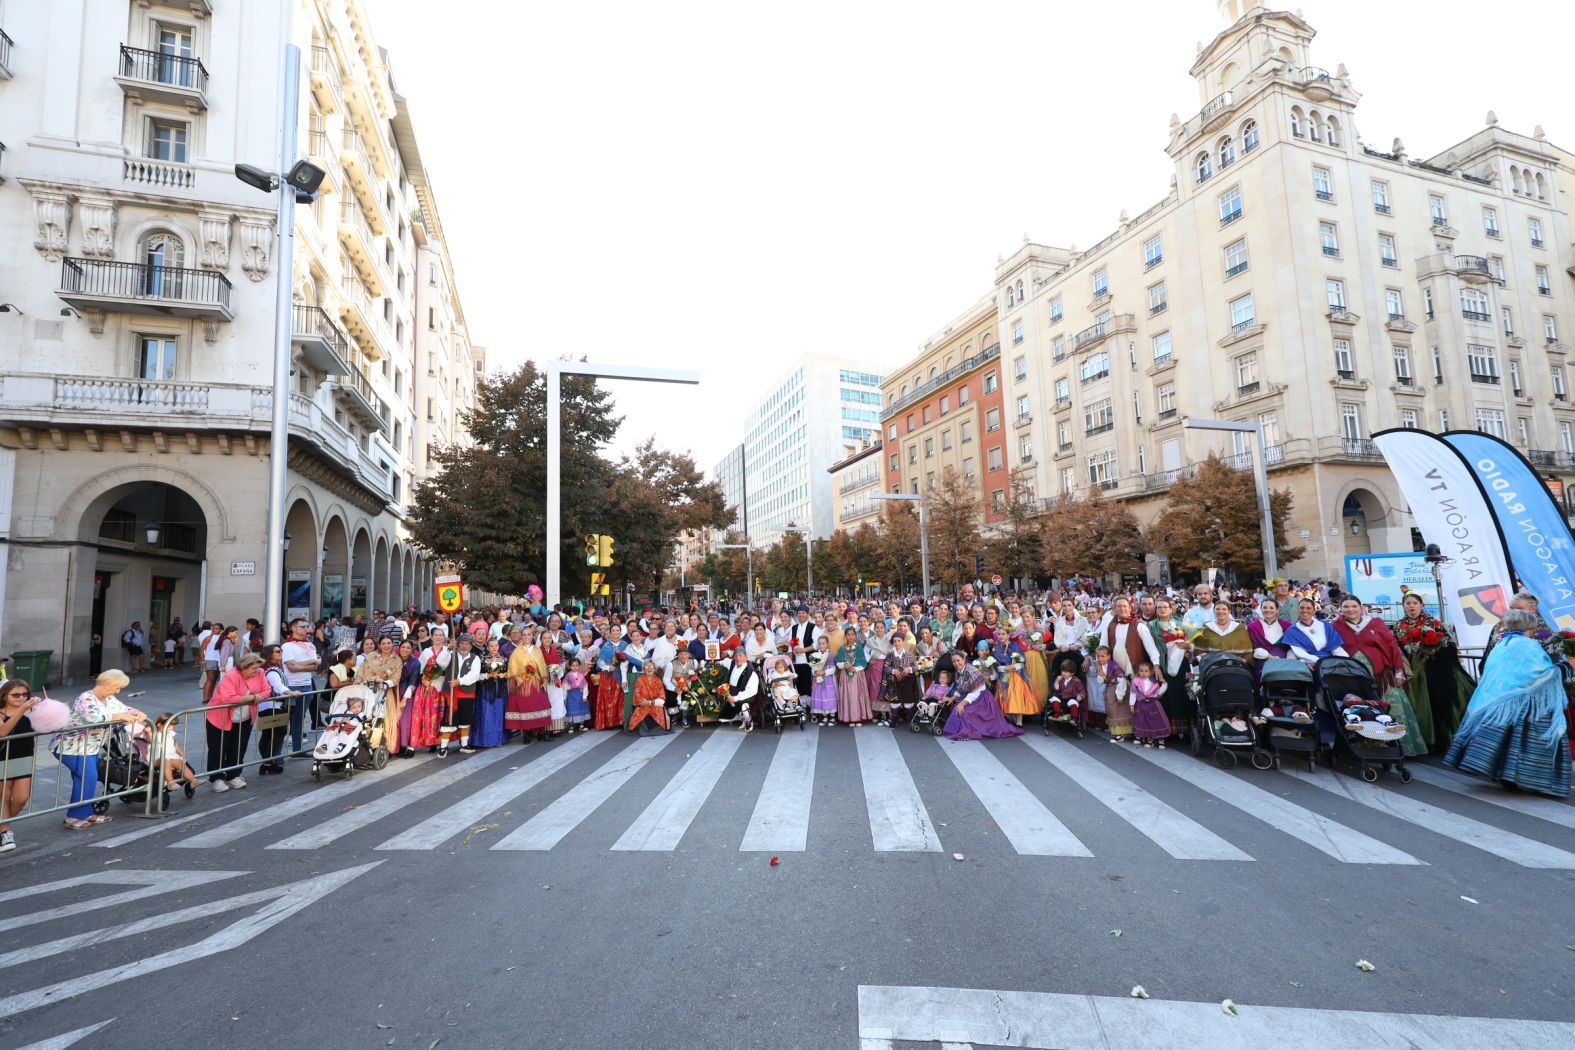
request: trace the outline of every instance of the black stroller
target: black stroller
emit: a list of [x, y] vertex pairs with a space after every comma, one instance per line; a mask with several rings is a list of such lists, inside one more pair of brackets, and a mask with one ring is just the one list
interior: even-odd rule
[[[99, 756], [98, 771], [100, 794], [106, 796], [121, 792], [128, 792], [117, 796], [123, 804], [142, 804], [146, 802], [148, 789], [152, 779], [150, 767], [138, 756], [125, 723], [116, 723], [108, 732], [106, 743]], [[102, 797], [92, 802], [94, 812], [101, 815], [109, 809], [109, 797]], [[163, 808], [168, 809], [169, 798], [167, 788], [159, 802]]]
[[[1371, 720], [1362, 718], [1358, 711], [1371, 712], [1386, 711], [1378, 686], [1366, 664], [1354, 658], [1329, 656], [1318, 664], [1320, 715], [1325, 741], [1330, 744], [1330, 766], [1334, 766], [1337, 755], [1357, 764], [1362, 780], [1376, 783], [1380, 769], [1396, 771], [1401, 783], [1409, 783], [1413, 777], [1406, 767], [1402, 744], [1404, 729], [1392, 724], [1379, 726]], [[1345, 707], [1346, 697], [1354, 697], [1361, 704], [1354, 711]]]
[[1252, 674], [1242, 656], [1227, 652], [1208, 652], [1201, 657], [1191, 691], [1197, 706], [1197, 716], [1189, 737], [1194, 756], [1201, 755], [1205, 747], [1212, 748], [1214, 761], [1222, 768], [1231, 769], [1237, 764], [1239, 754], [1247, 753], [1254, 768], [1269, 769], [1274, 765], [1274, 756], [1261, 745], [1251, 720], [1254, 714], [1255, 689]]
[[[945, 725], [956, 702], [956, 696], [948, 696], [945, 700], [939, 701], [926, 700], [921, 696], [909, 721], [909, 729], [915, 733], [928, 732], [935, 736], [940, 736], [944, 733]], [[935, 704], [935, 712], [933, 716], [928, 713], [930, 704]]]
[[1275, 767], [1279, 766], [1282, 758], [1288, 756], [1307, 764], [1309, 771], [1315, 771], [1320, 735], [1312, 715], [1316, 707], [1314, 678], [1310, 668], [1300, 660], [1279, 658], [1266, 660], [1261, 670], [1260, 685], [1263, 706], [1258, 715], [1262, 722], [1262, 735], [1274, 757]]

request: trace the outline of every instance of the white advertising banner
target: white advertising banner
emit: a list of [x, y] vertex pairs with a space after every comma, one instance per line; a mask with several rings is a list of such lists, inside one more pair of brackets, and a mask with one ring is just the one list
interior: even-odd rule
[[1454, 626], [1462, 648], [1485, 648], [1492, 630], [1507, 610], [1513, 591], [1513, 578], [1498, 524], [1470, 467], [1458, 452], [1438, 436], [1417, 429], [1394, 429], [1375, 434], [1373, 440], [1395, 477], [1426, 542], [1438, 545], [1446, 561], [1440, 566], [1445, 619]]

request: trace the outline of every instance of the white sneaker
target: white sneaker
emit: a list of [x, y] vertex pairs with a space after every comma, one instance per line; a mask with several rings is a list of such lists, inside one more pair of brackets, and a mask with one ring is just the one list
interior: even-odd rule
[[247, 784], [243, 777], [238, 775], [233, 777], [227, 782], [230, 788], [237, 789], [243, 789], [247, 787]]
[[14, 834], [10, 829], [0, 833], [0, 853], [10, 852], [16, 850], [16, 843]]
[[212, 782], [212, 790], [216, 793], [222, 793], [230, 790], [230, 784], [223, 780], [216, 780]]

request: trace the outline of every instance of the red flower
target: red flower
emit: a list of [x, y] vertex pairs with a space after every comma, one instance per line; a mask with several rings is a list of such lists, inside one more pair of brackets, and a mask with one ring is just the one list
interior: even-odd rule
[[1434, 646], [1439, 644], [1441, 640], [1437, 632], [1430, 630], [1423, 636], [1423, 644], [1430, 646]]

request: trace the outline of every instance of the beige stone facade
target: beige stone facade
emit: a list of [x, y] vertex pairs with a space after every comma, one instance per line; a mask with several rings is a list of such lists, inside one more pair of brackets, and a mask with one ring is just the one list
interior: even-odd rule
[[1298, 577], [1341, 576], [1346, 554], [1412, 550], [1412, 519], [1369, 438], [1384, 427], [1479, 428], [1506, 436], [1555, 480], [1575, 477], [1575, 413], [1565, 369], [1575, 318], [1571, 311], [1572, 241], [1568, 201], [1569, 157], [1542, 137], [1504, 130], [1490, 115], [1486, 127], [1434, 157], [1414, 158], [1398, 139], [1379, 148], [1357, 134], [1359, 93], [1350, 72], [1314, 66], [1313, 28], [1298, 15], [1222, 0], [1229, 24], [1195, 56], [1199, 111], [1173, 120], [1167, 150], [1177, 167], [1170, 193], [1087, 251], [1026, 243], [996, 268], [996, 300], [1004, 359], [1025, 354], [1030, 368], [1002, 370], [1006, 406], [1026, 396], [1030, 420], [1007, 450], [1046, 501], [1096, 485], [1152, 519], [1174, 479], [1213, 450], [1250, 467], [1249, 449], [1220, 434], [1185, 429], [1187, 417], [1263, 423], [1271, 483], [1295, 493], [1293, 540], [1308, 547], [1303, 560], [1281, 568]]
[[0, 303], [0, 522], [7, 558], [0, 594], [0, 649], [53, 649], [55, 666], [79, 677], [87, 670], [90, 636], [104, 635], [106, 665], [120, 665], [119, 635], [136, 620], [157, 640], [176, 615], [186, 624], [261, 616], [278, 253], [272, 198], [233, 177], [237, 161], [273, 169], [280, 154], [280, 56], [291, 39], [302, 53], [298, 154], [328, 172], [317, 202], [297, 208], [293, 293], [286, 607], [309, 616], [429, 603], [431, 565], [409, 541], [403, 518], [432, 443], [464, 440], [458, 413], [472, 401], [481, 353], [469, 345], [436, 208], [408, 115], [370, 26], [367, 3], [219, 4], [125, 0], [113, 19], [99, 0], [5, 5], [12, 50], [0, 111]]
[[883, 489], [881, 454], [883, 446], [882, 442], [876, 441], [859, 449], [830, 467], [828, 472], [831, 476], [834, 531], [855, 530], [865, 523], [876, 524], [882, 504], [870, 497]]

